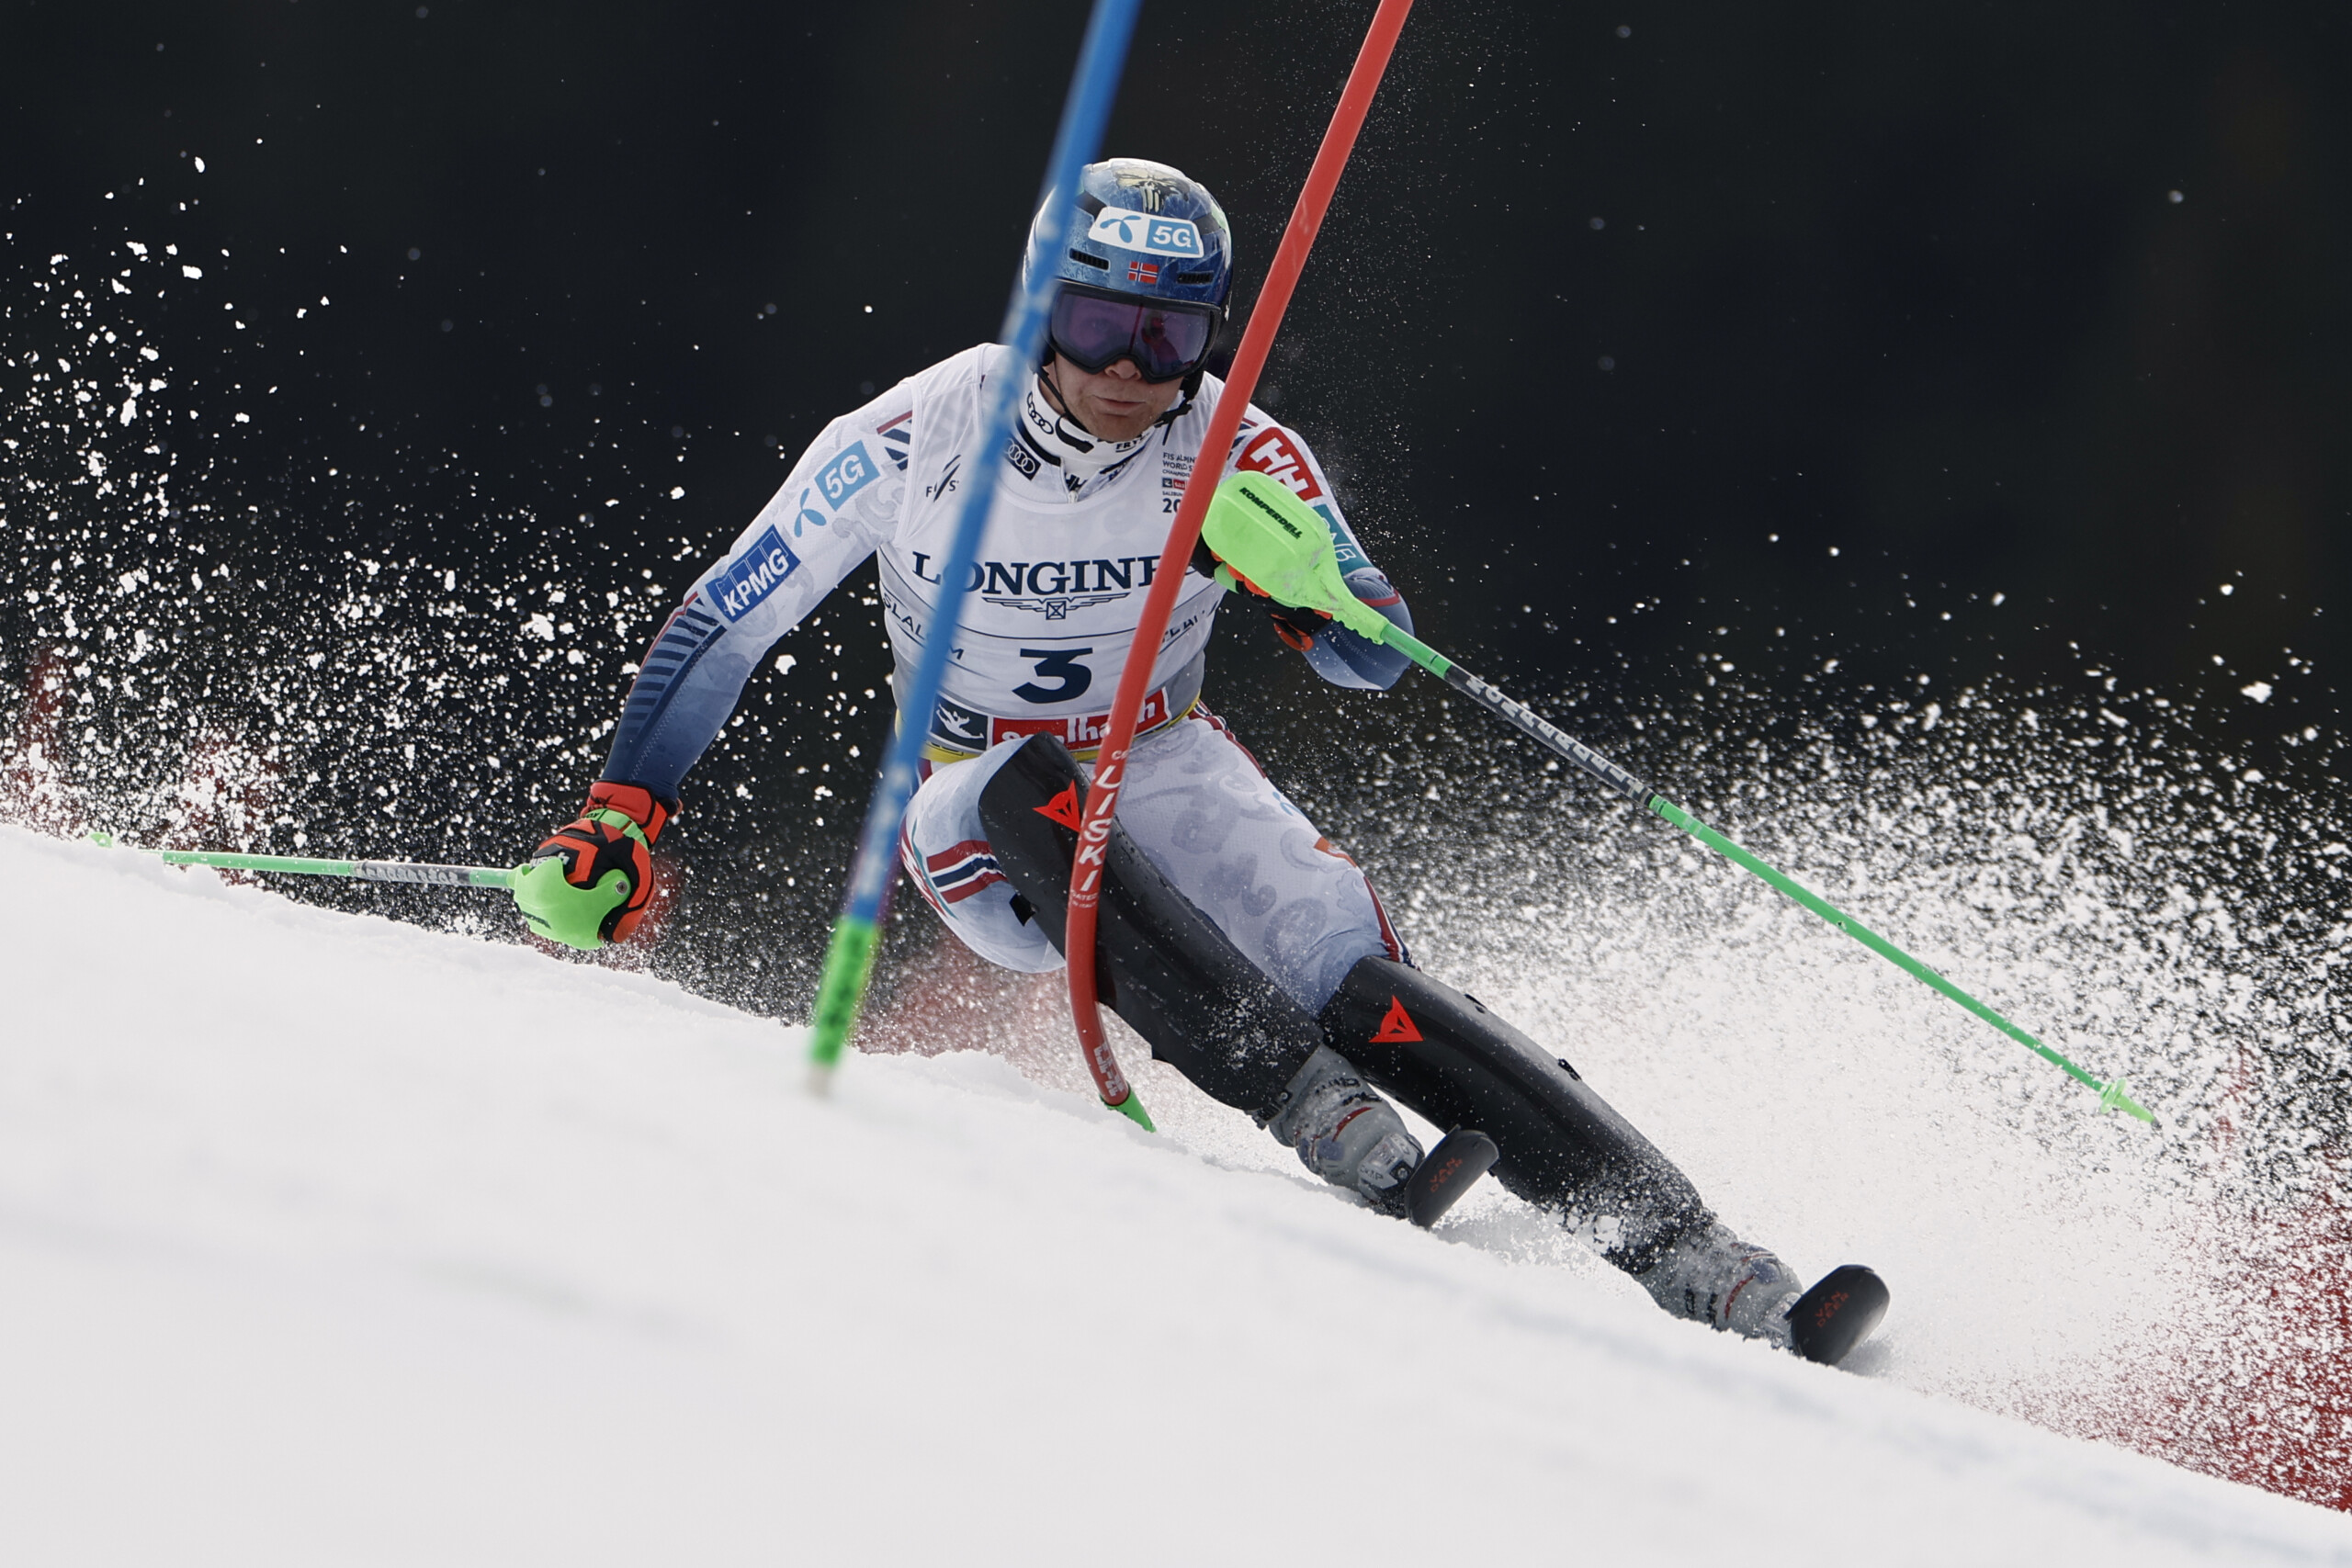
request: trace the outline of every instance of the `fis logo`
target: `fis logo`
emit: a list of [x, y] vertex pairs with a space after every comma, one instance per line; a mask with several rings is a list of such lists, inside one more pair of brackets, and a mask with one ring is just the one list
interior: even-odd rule
[[1111, 247], [1155, 254], [1193, 258], [1204, 256], [1204, 248], [1197, 227], [1191, 220], [1156, 216], [1125, 209], [1105, 208], [1095, 219], [1086, 236], [1090, 241]]
[[773, 525], [755, 540], [733, 564], [706, 584], [706, 592], [730, 622], [737, 622], [774, 592], [801, 564]]

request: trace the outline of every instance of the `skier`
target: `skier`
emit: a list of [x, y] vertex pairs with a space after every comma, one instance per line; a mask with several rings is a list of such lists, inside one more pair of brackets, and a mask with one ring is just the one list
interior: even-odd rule
[[[679, 807], [680, 781], [725, 724], [763, 655], [869, 556], [875, 556], [899, 690], [943, 604], [963, 596], [947, 681], [927, 727], [924, 774], [900, 836], [905, 871], [955, 936], [991, 963], [1027, 973], [1058, 968], [1076, 807], [1172, 515], [1187, 488], [1246, 468], [1277, 479], [1323, 517], [1353, 594], [1409, 631], [1406, 603], [1352, 533], [1312, 451], [1297, 434], [1250, 406], [1230, 450], [1194, 465], [1221, 383], [1204, 370], [1226, 319], [1233, 261], [1227, 218], [1205, 188], [1170, 166], [1121, 158], [1086, 166], [1073, 204], [1054, 197], [1035, 218], [1026, 264], [1057, 278], [1046, 352], [1023, 388], [1015, 433], [1001, 450], [975, 450], [981, 388], [1001, 351], [980, 344], [919, 373], [824, 428], [773, 499], [686, 596], [652, 644], [626, 702], [609, 759], [580, 817], [540, 844], [516, 897], [533, 931], [582, 949], [629, 939], [650, 898], [650, 850]], [[1478, 1127], [1499, 1150], [1498, 1179], [1551, 1210], [1675, 1314], [1830, 1360], [1868, 1329], [1807, 1300], [1790, 1268], [1720, 1223], [1681, 1172], [1555, 1057], [1462, 994], [1417, 972], [1366, 876], [1277, 789], [1202, 695], [1205, 649], [1224, 590], [1204, 550], [1186, 578], [1155, 662], [1112, 847], [1097, 954], [1103, 1000], [1203, 1090], [1250, 1113], [1321, 1179], [1390, 1213], [1407, 1212], [1425, 1153], [1376, 1083], [1442, 1127]], [[1384, 690], [1405, 668], [1404, 657], [1309, 612], [1275, 609], [1277, 634], [1335, 685]], [[968, 581], [939, 580], [963, 484], [995, 484], [999, 498]]]

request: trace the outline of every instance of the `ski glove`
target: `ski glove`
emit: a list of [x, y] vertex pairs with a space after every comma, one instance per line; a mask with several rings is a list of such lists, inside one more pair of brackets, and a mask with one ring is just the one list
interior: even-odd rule
[[[1303, 653], [1312, 648], [1318, 634], [1331, 625], [1331, 616], [1312, 609], [1272, 604], [1268, 613], [1278, 637], [1288, 646]], [[1196, 541], [1191, 561], [1191, 569], [1212, 580], [1222, 562], [1204, 537]], [[1262, 597], [1269, 597], [1238, 572], [1234, 575], [1248, 590]]]
[[514, 889], [518, 909], [534, 932], [575, 948], [590, 950], [629, 939], [645, 915], [652, 891], [650, 849], [675, 807], [639, 785], [601, 781], [591, 788], [581, 817], [555, 832], [535, 851], [529, 867]]

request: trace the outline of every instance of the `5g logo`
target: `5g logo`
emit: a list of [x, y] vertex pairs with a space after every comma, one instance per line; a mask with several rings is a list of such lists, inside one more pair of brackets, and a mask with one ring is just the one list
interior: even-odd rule
[[1158, 217], [1125, 209], [1105, 208], [1096, 218], [1087, 235], [1090, 240], [1116, 248], [1166, 255], [1198, 258], [1204, 254], [1204, 247], [1196, 224], [1188, 219]]
[[842, 501], [864, 484], [871, 476], [860, 452], [845, 454], [843, 459], [824, 472], [824, 486], [830, 502], [837, 508]]
[[817, 483], [829, 504], [836, 511], [851, 497], [876, 479], [876, 469], [860, 440], [853, 444], [816, 474]]

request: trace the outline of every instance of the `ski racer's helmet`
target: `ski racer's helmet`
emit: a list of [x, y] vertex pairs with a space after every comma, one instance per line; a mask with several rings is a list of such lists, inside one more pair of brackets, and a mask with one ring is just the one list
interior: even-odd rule
[[1227, 315], [1231, 282], [1231, 232], [1224, 213], [1207, 189], [1172, 167], [1142, 160], [1112, 158], [1082, 168], [1074, 203], [1050, 193], [1034, 220], [1025, 268], [1044, 267], [1057, 280], [1047, 348], [1092, 372], [1122, 357], [1130, 358], [1149, 381], [1182, 379], [1194, 385]]

